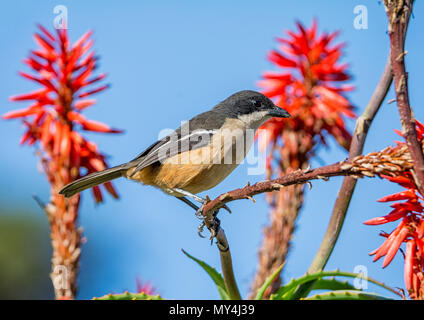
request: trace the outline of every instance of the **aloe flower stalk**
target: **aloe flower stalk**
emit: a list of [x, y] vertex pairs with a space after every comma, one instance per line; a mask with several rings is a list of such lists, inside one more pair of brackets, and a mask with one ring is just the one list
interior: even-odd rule
[[[11, 111], [3, 115], [3, 119], [22, 118], [25, 128], [20, 144], [35, 145], [44, 172], [50, 184], [50, 202], [43, 206], [50, 224], [53, 251], [51, 276], [55, 290], [56, 299], [74, 299], [77, 290], [76, 283], [78, 264], [81, 251], [81, 229], [77, 224], [80, 195], [67, 199], [57, 193], [61, 187], [86, 174], [107, 168], [105, 157], [94, 143], [88, 140], [82, 135], [82, 131], [92, 131], [106, 133], [117, 133], [122, 132], [97, 121], [87, 119], [82, 113], [87, 108], [93, 106], [96, 102], [91, 96], [107, 89], [108, 85], [97, 84], [106, 77], [105, 73], [94, 75], [98, 58], [91, 49], [93, 45], [92, 32], [87, 32], [71, 46], [66, 30], [58, 30], [54, 35], [39, 24], [39, 31], [33, 36], [39, 48], [32, 51], [24, 63], [30, 67], [33, 73], [19, 72], [21, 76], [37, 84], [40, 88], [31, 92], [10, 97], [10, 101], [30, 103], [26, 108]], [[102, 188], [97, 186], [92, 189], [96, 203], [103, 202]], [[110, 182], [103, 185], [106, 191], [117, 199], [118, 195]]]

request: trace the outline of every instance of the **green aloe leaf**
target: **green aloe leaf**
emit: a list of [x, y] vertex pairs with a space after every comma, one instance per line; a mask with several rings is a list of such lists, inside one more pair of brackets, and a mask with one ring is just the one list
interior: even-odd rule
[[158, 295], [150, 295], [143, 293], [135, 293], [123, 292], [125, 293], [117, 294], [108, 294], [104, 296], [100, 297], [96, 297], [92, 299], [94, 300], [163, 300], [163, 298]]
[[358, 290], [335, 290], [337, 291], [332, 291], [320, 294], [318, 294], [302, 299], [303, 300], [394, 300], [392, 299], [375, 293], [371, 293], [365, 292]]
[[281, 271], [283, 268], [285, 264], [284, 262], [273, 274], [268, 277], [264, 283], [258, 290], [256, 295], [255, 300], [262, 300], [266, 290], [272, 282]]
[[353, 273], [340, 271], [336, 270], [337, 271], [321, 271], [316, 273], [310, 274], [306, 274], [303, 276], [292, 280], [287, 284], [279, 289], [276, 294], [272, 295], [270, 299], [281, 300], [286, 300], [291, 299], [292, 294], [298, 286], [313, 280], [317, 280], [321, 279], [325, 277], [333, 276], [337, 276], [355, 278], [360, 278], [366, 280], [379, 286], [395, 294], [400, 295], [396, 291], [383, 283], [373, 279], [369, 277], [366, 277], [360, 274]]
[[333, 278], [331, 279], [319, 279], [315, 281], [312, 290], [357, 290], [355, 287], [346, 281], [341, 281]]
[[222, 300], [230, 300], [228, 293], [227, 294], [225, 283], [223, 278], [221, 274], [212, 267], [210, 266], [206, 263], [192, 256], [182, 249], [182, 252], [188, 257], [200, 265], [208, 274], [216, 285], [217, 289]]

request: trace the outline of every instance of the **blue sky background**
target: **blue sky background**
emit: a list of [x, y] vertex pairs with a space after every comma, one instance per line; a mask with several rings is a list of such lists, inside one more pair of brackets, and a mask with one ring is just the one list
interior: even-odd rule
[[[59, 4], [67, 5], [71, 40], [75, 40], [89, 29], [94, 29], [95, 51], [101, 56], [100, 71], [108, 74], [111, 89], [97, 96], [98, 104], [86, 111], [86, 116], [126, 130], [122, 135], [87, 134], [109, 156], [109, 164], [114, 165], [127, 161], [153, 142], [162, 129], [179, 127], [180, 122], [208, 109], [234, 92], [243, 89], [255, 89], [262, 72], [274, 68], [265, 58], [268, 51], [277, 47], [275, 36], [282, 36], [285, 29], [293, 29], [296, 18], [308, 26], [314, 17], [318, 18], [319, 30], [342, 30], [338, 39], [346, 42], [344, 61], [348, 62], [356, 90], [348, 95], [361, 114], [378, 81], [388, 55], [388, 40], [384, 7], [379, 1], [220, 1], [150, 1], [105, 2], [101, 1], [44, 1], [2, 1], [0, 12], [0, 47], [0, 113], [23, 106], [9, 102], [8, 96], [36, 89], [36, 85], [16, 75], [18, 70], [27, 70], [21, 60], [36, 46], [31, 38], [38, 23], [53, 29], [53, 7]], [[198, 221], [191, 210], [181, 202], [156, 190], [121, 179], [114, 183], [122, 196], [118, 202], [107, 196], [105, 204], [95, 206], [89, 191], [83, 194], [80, 219], [87, 240], [82, 253], [78, 298], [85, 299], [109, 293], [135, 289], [136, 277], [151, 282], [164, 297], [174, 299], [216, 299], [218, 295], [210, 279], [196, 264], [181, 253], [181, 248], [219, 269], [219, 257], [216, 247], [197, 235]], [[362, 225], [363, 220], [389, 213], [389, 204], [376, 203], [378, 198], [401, 190], [395, 185], [376, 178], [359, 181], [342, 233], [327, 268], [351, 271], [358, 265], [366, 266], [370, 275], [395, 287], [403, 287], [403, 258], [399, 253], [390, 266], [382, 271], [381, 262], [373, 263], [368, 253], [381, 244], [380, 229], [390, 232], [395, 225], [373, 227]], [[49, 188], [44, 176], [38, 172], [34, 149], [18, 145], [23, 128], [19, 121], [0, 121], [0, 139], [3, 152], [0, 161], [0, 203], [2, 208], [21, 207], [29, 219], [35, 219], [44, 225], [46, 246], [49, 242], [45, 217], [31, 198], [32, 193], [48, 200]], [[257, 251], [261, 243], [262, 229], [268, 222], [268, 209], [264, 195], [256, 197], [257, 203], [241, 201], [231, 203], [232, 215], [222, 212], [220, 217], [232, 248], [234, 268], [242, 296], [247, 294], [257, 266]], [[284, 273], [284, 281], [302, 275], [308, 268], [323, 236], [342, 178], [334, 178], [327, 182], [313, 182], [313, 189], [308, 192], [292, 243], [292, 248]], [[422, 13], [423, 2], [417, 1], [407, 40], [407, 68], [409, 72], [411, 104], [418, 119], [424, 120], [424, 113], [420, 102], [424, 99], [421, 81], [423, 72], [422, 59], [424, 44], [419, 34], [424, 28]], [[380, 150], [399, 138], [392, 130], [400, 127], [396, 104], [384, 104], [370, 130], [364, 152]], [[262, 180], [263, 176], [247, 176], [247, 165], [241, 165], [220, 185], [206, 193], [212, 198], [223, 192]], [[313, 166], [336, 162], [346, 157], [346, 153], [331, 141], [329, 149], [321, 149]], [[353, 26], [355, 5], [366, 5], [368, 12], [368, 30], [356, 30]], [[394, 99], [393, 88], [386, 99]], [[370, 290], [388, 294], [371, 286]]]

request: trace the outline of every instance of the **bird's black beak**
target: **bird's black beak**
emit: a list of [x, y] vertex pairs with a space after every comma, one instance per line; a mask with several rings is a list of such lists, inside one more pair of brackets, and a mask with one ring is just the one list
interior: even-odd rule
[[271, 110], [269, 110], [268, 114], [273, 117], [286, 118], [287, 118], [291, 117], [289, 113], [285, 110], [275, 105], [274, 106]]

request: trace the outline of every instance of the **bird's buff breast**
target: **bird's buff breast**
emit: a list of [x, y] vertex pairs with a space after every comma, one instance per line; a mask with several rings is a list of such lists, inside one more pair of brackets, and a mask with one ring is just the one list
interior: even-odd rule
[[[230, 119], [231, 123], [226, 123], [212, 138], [212, 143], [208, 146], [196, 149], [176, 155], [165, 160], [162, 164], [158, 164], [147, 167], [137, 173], [131, 178], [145, 184], [158, 187], [167, 193], [177, 196], [183, 196], [172, 191], [169, 189], [179, 188], [194, 194], [213, 188], [222, 181], [243, 161], [253, 142], [253, 138], [246, 137], [245, 132], [245, 124], [241, 121], [237, 119]], [[128, 169], [127, 177], [131, 174], [134, 169]]]

